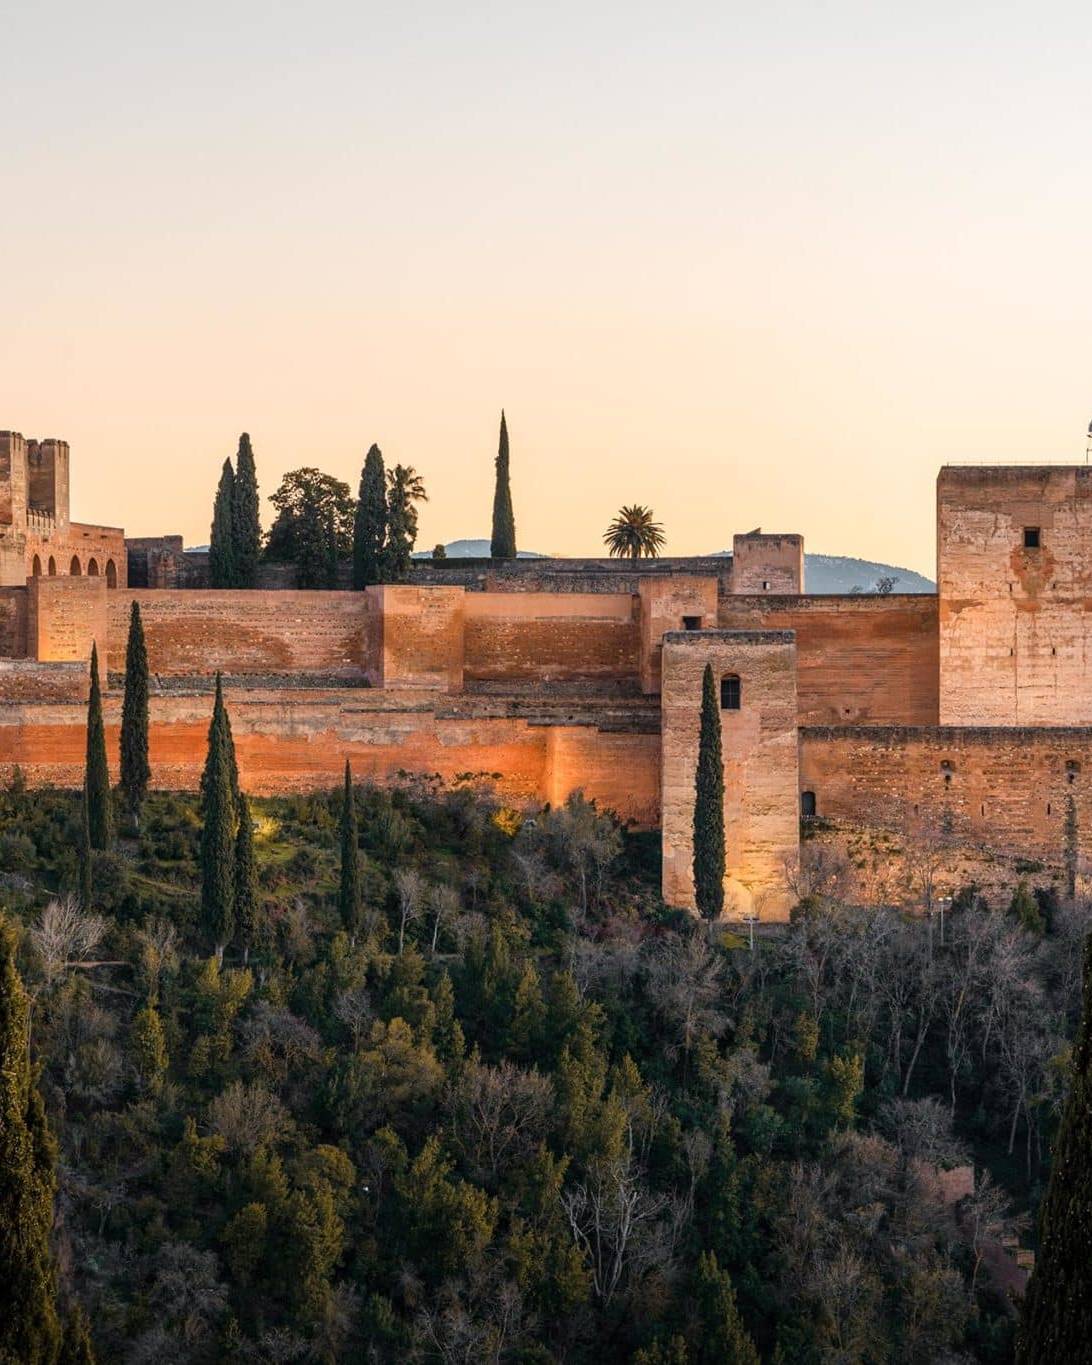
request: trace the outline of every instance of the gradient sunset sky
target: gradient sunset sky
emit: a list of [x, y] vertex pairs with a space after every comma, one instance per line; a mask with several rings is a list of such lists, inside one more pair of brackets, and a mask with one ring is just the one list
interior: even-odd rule
[[0, 427], [71, 442], [75, 516], [205, 543], [218, 468], [244, 428], [253, 436], [264, 500], [286, 469], [313, 463], [355, 485], [368, 444], [420, 471], [430, 492], [418, 543], [488, 534], [499, 409], [508, 409], [519, 545], [544, 552], [599, 553], [604, 525], [622, 501], [652, 504], [677, 555], [728, 548], [734, 530], [802, 531], [809, 550], [859, 555], [934, 571], [933, 481], [943, 461], [1081, 459], [1092, 405], [1092, 13], [1085, 6], [663, 3], [444, 4], [104, 4], [9, 5], [2, 20]]

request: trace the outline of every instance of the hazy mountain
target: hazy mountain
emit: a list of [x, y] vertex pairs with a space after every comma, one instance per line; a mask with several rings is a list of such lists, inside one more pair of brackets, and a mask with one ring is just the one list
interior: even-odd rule
[[[490, 558], [491, 543], [489, 539], [460, 539], [449, 543], [445, 547], [448, 558]], [[538, 553], [520, 550], [516, 552], [518, 558], [540, 558], [547, 557]], [[431, 559], [432, 550], [424, 550], [414, 553], [414, 559]]]

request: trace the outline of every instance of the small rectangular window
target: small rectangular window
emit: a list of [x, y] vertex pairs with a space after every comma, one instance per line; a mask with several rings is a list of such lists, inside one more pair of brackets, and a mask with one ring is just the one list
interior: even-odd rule
[[728, 710], [739, 710], [741, 706], [741, 687], [739, 675], [727, 675], [721, 679], [721, 709]]
[[769, 580], [763, 580], [762, 587], [764, 591], [770, 591], [771, 584]]
[[1024, 547], [1027, 549], [1035, 549], [1040, 548], [1040, 528], [1036, 526], [1035, 527], [1027, 526], [1024, 529]]
[[683, 616], [683, 629], [689, 631], [696, 631], [701, 629], [701, 616]]

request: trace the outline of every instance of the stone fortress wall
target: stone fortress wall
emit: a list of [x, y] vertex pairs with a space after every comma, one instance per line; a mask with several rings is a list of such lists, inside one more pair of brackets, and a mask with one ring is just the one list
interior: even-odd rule
[[[408, 773], [436, 774], [449, 781], [490, 778], [511, 802], [559, 802], [578, 789], [642, 827], [662, 829], [665, 898], [692, 908], [690, 836], [700, 680], [706, 663], [738, 686], [738, 703], [722, 710], [726, 783], [727, 899], [731, 912], [782, 918], [791, 906], [785, 873], [798, 851], [800, 811], [854, 824], [911, 830], [917, 821], [939, 821], [969, 847], [1058, 866], [1075, 822], [1083, 861], [1092, 814], [1092, 682], [1086, 633], [1092, 560], [1092, 475], [1074, 468], [943, 469], [938, 480], [938, 595], [803, 595], [803, 539], [754, 533], [734, 538], [732, 555], [634, 565], [614, 561], [418, 562], [411, 583], [354, 591], [213, 591], [200, 586], [172, 536], [131, 542], [134, 577], [150, 586], [126, 589], [128, 556], [109, 528], [75, 528], [67, 520], [68, 447], [53, 442], [52, 464], [10, 435], [0, 439], [0, 536], [9, 577], [0, 582], [0, 777], [18, 763], [31, 781], [77, 784], [82, 776], [87, 658], [95, 641], [109, 682], [105, 702], [108, 743], [115, 762], [129, 604], [140, 603], [153, 673], [150, 744], [155, 782], [193, 789], [203, 763], [214, 673], [224, 673], [244, 784], [259, 794], [334, 785], [348, 756], [358, 777], [390, 781]], [[80, 572], [34, 572], [46, 543], [80, 557]], [[29, 500], [53, 507], [55, 541], [42, 541], [30, 518]]]

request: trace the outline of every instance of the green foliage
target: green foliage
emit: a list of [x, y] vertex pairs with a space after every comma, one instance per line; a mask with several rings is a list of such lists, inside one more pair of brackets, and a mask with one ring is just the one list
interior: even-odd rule
[[235, 929], [235, 846], [236, 802], [232, 787], [233, 749], [220, 678], [218, 673], [213, 715], [209, 730], [207, 756], [201, 784], [202, 799], [201, 868], [201, 912], [206, 934], [219, 949], [232, 940]]
[[136, 822], [146, 796], [150, 777], [148, 746], [149, 692], [148, 658], [139, 605], [135, 599], [131, 605], [126, 655], [125, 681], [120, 742], [120, 790], [127, 810]]
[[271, 560], [295, 564], [297, 586], [304, 589], [331, 587], [331, 556], [341, 557], [352, 553], [355, 502], [347, 485], [313, 467], [304, 467], [285, 474], [277, 490], [269, 499], [278, 511], [267, 539], [266, 556]]
[[58, 1357], [58, 1365], [95, 1365], [95, 1357], [87, 1318], [82, 1306], [77, 1304], [66, 1320], [60, 1353]]
[[339, 906], [342, 923], [349, 934], [356, 934], [360, 927], [362, 904], [358, 827], [350, 764], [347, 758], [345, 765], [344, 783], [340, 824], [340, 871]]
[[90, 666], [90, 686], [88, 706], [84, 790], [86, 794], [89, 844], [92, 849], [104, 850], [109, 847], [112, 836], [112, 801], [107, 758], [98, 662], [97, 646], [93, 642]]
[[657, 558], [665, 542], [662, 525], [655, 521], [652, 509], [642, 505], [624, 505], [609, 525], [602, 539], [607, 546], [610, 557], [629, 557], [635, 565], [642, 558]]
[[238, 572], [235, 547], [235, 513], [234, 509], [235, 475], [230, 459], [225, 459], [215, 497], [210, 535], [209, 564], [209, 585], [214, 588], [230, 588], [237, 584]]
[[60, 1346], [61, 1329], [55, 1305], [55, 1278], [50, 1248], [55, 1182], [55, 1148], [32, 1072], [28, 1036], [28, 998], [15, 964], [16, 939], [12, 928], [0, 918], [0, 1361], [7, 1365], [52, 1365]]
[[368, 450], [362, 470], [354, 521], [353, 548], [353, 588], [360, 590], [381, 581], [388, 520], [386, 478], [383, 457], [378, 445], [374, 444]]
[[1045, 931], [1046, 925], [1036, 899], [1030, 890], [1026, 881], [1022, 880], [1018, 883], [1009, 906], [1009, 913], [1018, 920], [1022, 927], [1030, 933], [1040, 935]]
[[697, 1365], [760, 1365], [759, 1355], [744, 1326], [738, 1310], [730, 1276], [719, 1267], [715, 1253], [710, 1251], [699, 1255], [694, 1281], [694, 1298], [700, 1320], [699, 1341], [694, 1359]]
[[724, 778], [719, 701], [711, 665], [706, 664], [703, 676], [698, 757], [696, 775], [693, 833], [693, 873], [696, 905], [700, 915], [707, 919], [717, 919], [723, 912], [725, 863]]
[[423, 481], [413, 468], [399, 464], [387, 473], [387, 537], [383, 553], [382, 568], [383, 582], [403, 582], [409, 575], [418, 529], [418, 516], [416, 504], [428, 500]]
[[165, 1031], [154, 999], [150, 999], [134, 1017], [131, 1032], [131, 1045], [134, 1069], [142, 1086], [153, 1091], [158, 1090], [162, 1084], [169, 1062]]
[[510, 487], [509, 442], [505, 415], [502, 409], [498, 450], [495, 463], [495, 487], [492, 518], [491, 556], [496, 559], [513, 560], [517, 556], [514, 514]]
[[1040, 1215], [1040, 1245], [1035, 1267], [1026, 1291], [1018, 1341], [1017, 1359], [1020, 1365], [1052, 1365], [1060, 1361], [1085, 1359], [1092, 1336], [1092, 1155], [1092, 933], [1085, 940], [1083, 960], [1083, 1009], [1071, 1061], [1069, 1089], [1054, 1150], [1050, 1178]]
[[235, 841], [234, 884], [234, 914], [236, 937], [247, 953], [255, 945], [259, 928], [259, 888], [253, 838], [253, 824], [249, 801], [241, 792], [237, 801], [237, 829]]
[[248, 589], [256, 588], [261, 547], [260, 504], [255, 462], [249, 435], [244, 431], [239, 439], [232, 495], [232, 528], [233, 586]]

